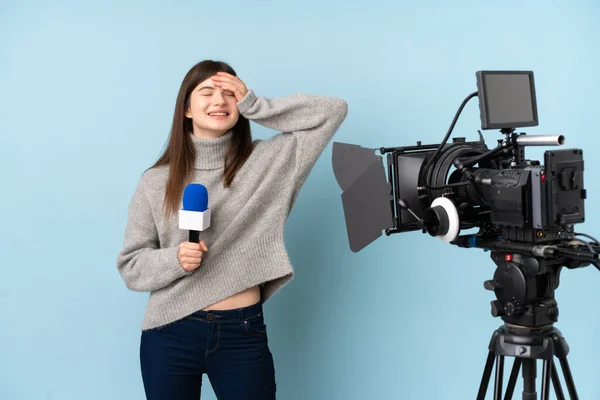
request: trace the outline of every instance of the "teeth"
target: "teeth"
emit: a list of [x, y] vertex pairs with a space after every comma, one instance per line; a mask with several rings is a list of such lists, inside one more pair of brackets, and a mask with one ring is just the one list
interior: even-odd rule
[[228, 114], [226, 113], [211, 113], [208, 115], [215, 116], [225, 116]]

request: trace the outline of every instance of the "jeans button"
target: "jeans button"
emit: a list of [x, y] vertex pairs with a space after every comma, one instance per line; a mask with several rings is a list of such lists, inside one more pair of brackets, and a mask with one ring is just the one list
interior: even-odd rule
[[208, 314], [207, 315], [207, 319], [210, 321], [214, 320], [214, 314], [210, 313]]

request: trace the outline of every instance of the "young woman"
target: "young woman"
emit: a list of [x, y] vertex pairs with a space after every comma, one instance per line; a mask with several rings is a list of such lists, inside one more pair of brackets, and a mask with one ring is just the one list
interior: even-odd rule
[[[130, 290], [150, 292], [142, 326], [140, 357], [144, 388], [148, 399], [188, 400], [199, 399], [202, 375], [206, 373], [219, 400], [275, 399], [276, 386], [273, 358], [268, 346], [262, 304], [293, 278], [293, 270], [284, 245], [284, 225], [299, 192], [314, 164], [347, 115], [347, 104], [341, 99], [300, 94], [274, 99], [256, 96], [226, 63], [208, 60], [198, 63], [185, 75], [177, 97], [168, 146], [154, 166], [144, 172], [130, 201], [124, 244], [117, 261], [118, 270]], [[201, 243], [189, 243], [188, 232], [178, 229], [178, 211], [181, 207], [183, 189], [190, 183], [201, 183], [208, 189], [211, 212], [211, 227], [201, 233]], [[252, 140], [249, 120], [281, 132], [267, 140]]]

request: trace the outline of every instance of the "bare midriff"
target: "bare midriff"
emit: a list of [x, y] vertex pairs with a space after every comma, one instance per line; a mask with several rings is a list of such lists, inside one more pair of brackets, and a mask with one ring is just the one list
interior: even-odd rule
[[256, 286], [252, 287], [245, 290], [204, 308], [205, 311], [212, 310], [224, 310], [235, 309], [250, 306], [260, 302], [261, 297], [261, 293], [260, 286]]

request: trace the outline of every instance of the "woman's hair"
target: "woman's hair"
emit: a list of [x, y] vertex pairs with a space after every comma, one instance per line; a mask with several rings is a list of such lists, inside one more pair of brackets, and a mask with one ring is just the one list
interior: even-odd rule
[[[193, 131], [192, 120], [184, 115], [190, 104], [190, 95], [197, 85], [219, 72], [226, 72], [236, 76], [235, 71], [226, 63], [217, 61], [205, 60], [192, 67], [183, 79], [177, 96], [172, 125], [170, 132], [168, 144], [164, 152], [151, 168], [164, 165], [169, 165], [169, 170], [164, 199], [163, 211], [167, 217], [178, 210], [183, 190], [193, 177], [196, 153], [194, 145], [190, 135]], [[252, 140], [249, 120], [241, 115], [233, 129], [231, 144], [226, 154], [224, 165], [223, 183], [225, 187], [229, 187], [238, 171], [250, 155], [252, 151]]]

